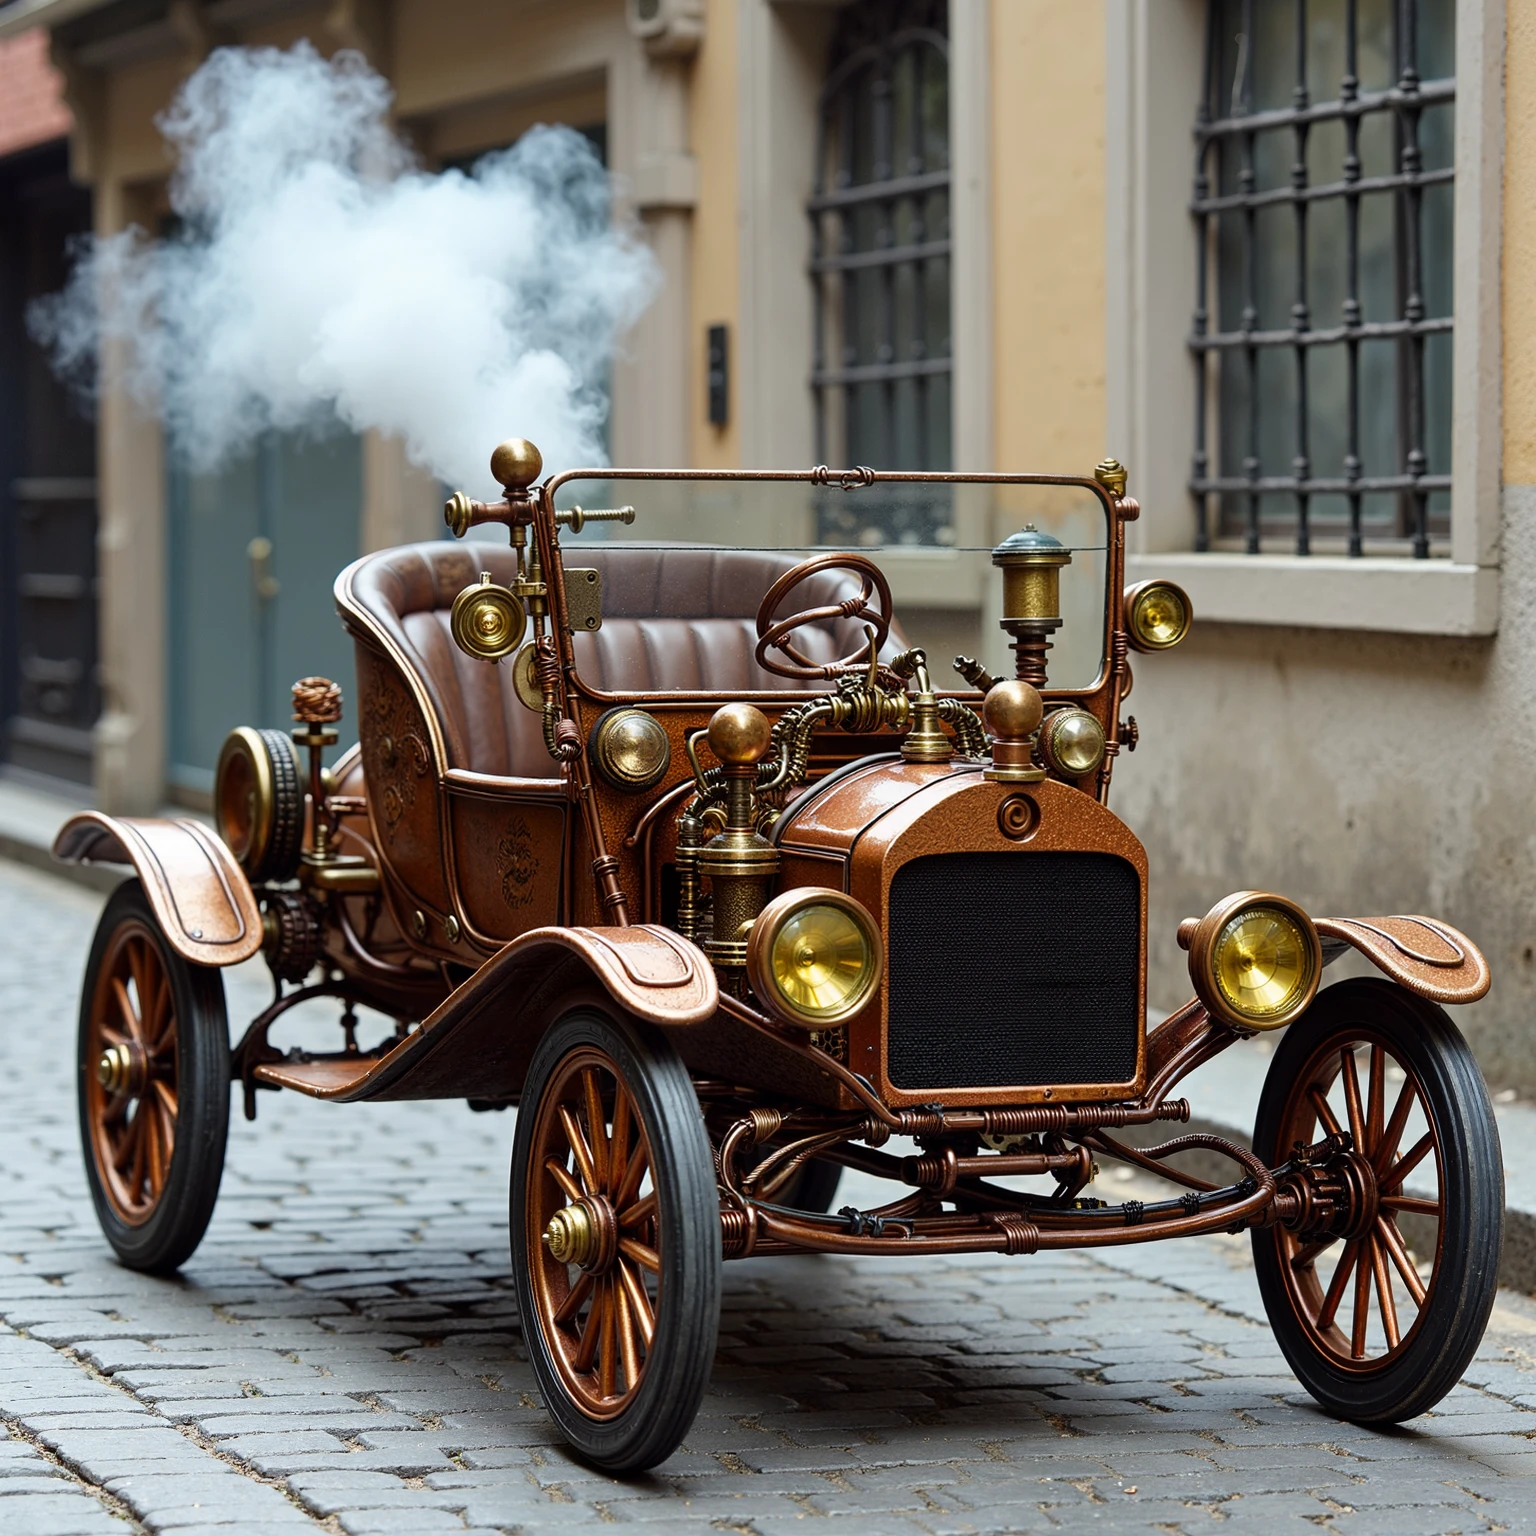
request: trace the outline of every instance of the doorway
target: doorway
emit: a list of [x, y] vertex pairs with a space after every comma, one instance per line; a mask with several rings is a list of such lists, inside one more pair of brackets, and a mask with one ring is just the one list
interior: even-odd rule
[[242, 724], [288, 729], [291, 725], [291, 684], [301, 676], [320, 674], [342, 684], [349, 719], [356, 704], [351, 642], [342, 629], [331, 592], [335, 576], [361, 552], [362, 467], [360, 438], [338, 430], [326, 435], [268, 432], [251, 452], [212, 473], [192, 473], [170, 457], [167, 467], [169, 574], [169, 786], [174, 796], [192, 805], [208, 803], [220, 746], [229, 730]]

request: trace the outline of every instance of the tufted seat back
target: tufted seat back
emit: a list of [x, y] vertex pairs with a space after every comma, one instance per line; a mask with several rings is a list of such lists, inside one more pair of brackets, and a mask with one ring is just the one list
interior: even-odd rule
[[[668, 691], [738, 693], [826, 687], [826, 683], [781, 678], [755, 665], [755, 610], [773, 581], [803, 558], [789, 553], [629, 545], [613, 541], [564, 551], [568, 566], [598, 569], [604, 589], [601, 629], [572, 637], [578, 670], [583, 681], [602, 691], [637, 698]], [[559, 769], [544, 747], [540, 717], [517, 701], [510, 665], [492, 666], [463, 654], [450, 638], [449, 614], [454, 597], [485, 569], [501, 584], [514, 579], [514, 555], [509, 547], [442, 543], [401, 546], [366, 558], [342, 573], [337, 596], [405, 654], [431, 699], [447, 744], [449, 766], [500, 776], [553, 778]], [[859, 623], [841, 618], [798, 632], [796, 644], [818, 662], [853, 653], [864, 643]], [[791, 595], [783, 612], [833, 604], [858, 592], [857, 577], [833, 570], [811, 578]], [[894, 625], [883, 655], [893, 655], [902, 643]]]

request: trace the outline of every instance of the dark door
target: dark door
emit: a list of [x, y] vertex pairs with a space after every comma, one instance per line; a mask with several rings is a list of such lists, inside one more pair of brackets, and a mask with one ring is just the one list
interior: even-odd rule
[[31, 300], [64, 287], [69, 240], [91, 228], [91, 195], [69, 181], [67, 147], [62, 141], [0, 160], [0, 761], [14, 768], [87, 784], [93, 776], [92, 728], [98, 713], [96, 579], [96, 428], [81, 400], [55, 378], [45, 354], [26, 334], [25, 311]]
[[[167, 475], [169, 506], [169, 752], [171, 785], [195, 798], [210, 791], [219, 749], [227, 731], [238, 725], [291, 727], [291, 685], [300, 676], [320, 674], [342, 684], [349, 722], [354, 718], [352, 650], [337, 617], [331, 589], [337, 572], [360, 553], [361, 449], [358, 437], [337, 431], [327, 436], [268, 433], [252, 452], [212, 474], [190, 474], [171, 458]], [[355, 723], [343, 726], [343, 742], [355, 739]]]

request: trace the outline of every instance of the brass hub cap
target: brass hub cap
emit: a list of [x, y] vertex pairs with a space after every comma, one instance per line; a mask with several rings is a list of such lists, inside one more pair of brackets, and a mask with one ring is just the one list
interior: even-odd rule
[[1296, 1198], [1290, 1224], [1272, 1229], [1291, 1306], [1318, 1348], [1340, 1367], [1358, 1373], [1376, 1372], [1398, 1358], [1419, 1326], [1438, 1275], [1443, 1217], [1442, 1153], [1420, 1082], [1384, 1039], [1362, 1028], [1355, 1039], [1335, 1037], [1321, 1044], [1295, 1081], [1282, 1117], [1280, 1146], [1312, 1145], [1326, 1136], [1348, 1132], [1354, 1149], [1329, 1160], [1292, 1186]]
[[632, 1093], [612, 1058], [595, 1047], [582, 1047], [562, 1059], [534, 1108], [533, 1152], [528, 1173], [524, 1231], [539, 1330], [570, 1401], [586, 1416], [602, 1421], [622, 1414], [640, 1388], [654, 1340], [662, 1270], [658, 1200], [651, 1178], [651, 1149]]
[[127, 1225], [139, 1226], [153, 1214], [164, 1191], [176, 1145], [178, 1118], [178, 1024], [171, 978], [160, 937], [140, 920], [129, 918], [113, 932], [94, 978], [84, 1040], [84, 1061], [89, 1064], [82, 1086], [90, 1152], [103, 1190], [115, 1214]]

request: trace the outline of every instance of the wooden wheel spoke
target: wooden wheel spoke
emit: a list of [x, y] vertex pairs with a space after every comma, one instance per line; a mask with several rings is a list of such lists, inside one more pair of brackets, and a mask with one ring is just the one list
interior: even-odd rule
[[1380, 1312], [1389, 1350], [1396, 1350], [1401, 1340], [1395, 1300], [1385, 1254], [1381, 1243], [1372, 1239], [1372, 1265]]
[[649, 1166], [649, 1151], [643, 1139], [636, 1148], [625, 1172], [624, 1180], [613, 1201], [615, 1208], [621, 1211], [626, 1210], [633, 1202]]
[[565, 1167], [555, 1157], [546, 1157], [544, 1164], [545, 1169], [554, 1179], [569, 1202], [573, 1203], [582, 1197], [582, 1191]]
[[1358, 1239], [1349, 1243], [1341, 1256], [1318, 1313], [1317, 1327], [1324, 1332], [1332, 1326], [1350, 1276], [1360, 1256]]
[[1340, 1049], [1340, 1074], [1344, 1089], [1350, 1132], [1355, 1148], [1363, 1153], [1367, 1151], [1365, 1136], [1366, 1128], [1354, 1050], [1354, 1046], [1346, 1046]]
[[152, 1093], [173, 1126], [177, 1120], [179, 1107], [176, 1089], [162, 1080], [156, 1079], [150, 1084]]
[[98, 1027], [100, 1039], [100, 1044], [107, 1047], [127, 1044], [130, 1038], [125, 1031], [103, 1021]]
[[633, 1315], [627, 1288], [621, 1282], [613, 1286], [616, 1328], [626, 1391], [633, 1391], [639, 1383], [640, 1373], [640, 1360], [635, 1337], [637, 1322]]
[[616, 1266], [621, 1284], [628, 1298], [630, 1312], [639, 1327], [645, 1348], [649, 1353], [654, 1339], [655, 1319], [645, 1287], [633, 1269], [621, 1259]]
[[618, 1353], [617, 1348], [619, 1324], [616, 1288], [610, 1275], [602, 1278], [602, 1300], [601, 1335], [598, 1364], [598, 1389], [601, 1397], [609, 1398], [615, 1395]]
[[1378, 1218], [1377, 1237], [1401, 1276], [1416, 1305], [1422, 1309], [1427, 1295], [1427, 1289], [1412, 1262], [1394, 1222], [1388, 1218]]
[[1391, 1116], [1380, 1141], [1372, 1154], [1373, 1168], [1379, 1180], [1395, 1153], [1417, 1093], [1417, 1086], [1413, 1078], [1409, 1077], [1404, 1083]]
[[575, 1115], [568, 1105], [560, 1104], [558, 1113], [570, 1148], [575, 1158], [583, 1182], [587, 1190], [596, 1193], [599, 1188], [596, 1177], [593, 1155]]
[[1362, 1155], [1373, 1158], [1380, 1144], [1384, 1129], [1385, 1053], [1379, 1045], [1373, 1042], [1370, 1047], [1367, 1083], [1366, 1116], [1366, 1133], [1368, 1145], [1360, 1148]]
[[610, 1141], [610, 1184], [615, 1194], [622, 1186], [627, 1170], [632, 1123], [630, 1099], [621, 1082], [616, 1084], [614, 1111]]
[[147, 1100], [140, 1112], [147, 1117], [146, 1136], [148, 1147], [148, 1166], [149, 1194], [151, 1198], [157, 1197], [164, 1184], [169, 1165], [171, 1150], [169, 1135], [170, 1130], [159, 1107]]
[[169, 976], [162, 971], [155, 993], [154, 1004], [146, 1019], [146, 1035], [152, 1055], [164, 1054], [174, 1047], [176, 1030], [176, 1017]]
[[655, 1250], [633, 1238], [621, 1237], [619, 1244], [619, 1252], [653, 1273], [659, 1273], [659, 1256]]
[[[131, 1182], [131, 1160], [139, 1153], [139, 1146], [144, 1130], [141, 1116], [136, 1115], [132, 1120], [125, 1122], [123, 1133], [114, 1150], [113, 1167]], [[128, 1102], [126, 1095], [123, 1100], [125, 1111]]]
[[1325, 1090], [1317, 1082], [1309, 1085], [1308, 1096], [1318, 1117], [1329, 1135], [1341, 1135], [1342, 1129], [1327, 1100]]
[[1396, 1189], [1434, 1146], [1433, 1131], [1426, 1131], [1406, 1154], [1378, 1179], [1378, 1186], [1384, 1193]]
[[642, 1199], [620, 1213], [617, 1219], [621, 1228], [629, 1228], [639, 1226], [653, 1215], [657, 1208], [657, 1194], [653, 1191]]
[[589, 1067], [582, 1071], [583, 1094], [594, 1181], [591, 1187], [594, 1193], [607, 1191], [610, 1161], [608, 1139], [596, 1069]]
[[592, 1369], [602, 1333], [607, 1297], [607, 1287], [600, 1278], [595, 1282], [593, 1301], [580, 1337], [579, 1347], [573, 1364], [576, 1371], [584, 1374]]
[[1360, 1238], [1361, 1251], [1356, 1265], [1354, 1302], [1351, 1335], [1351, 1355], [1355, 1360], [1365, 1359], [1366, 1343], [1374, 1262], [1375, 1245], [1370, 1235]]
[[1407, 1212], [1425, 1215], [1439, 1219], [1442, 1215], [1441, 1201], [1433, 1199], [1394, 1195], [1379, 1196], [1378, 1205], [1394, 1212]]
[[1299, 1245], [1289, 1261], [1293, 1271], [1298, 1271], [1313, 1265], [1318, 1257], [1336, 1242], [1337, 1238], [1330, 1236], [1318, 1240]]
[[121, 977], [113, 977], [111, 987], [127, 1040], [143, 1043], [143, 1025], [142, 1020], [128, 993], [126, 985]]
[[595, 1277], [589, 1272], [583, 1272], [554, 1313], [554, 1321], [559, 1325], [564, 1325], [575, 1318], [591, 1293], [595, 1282]]

